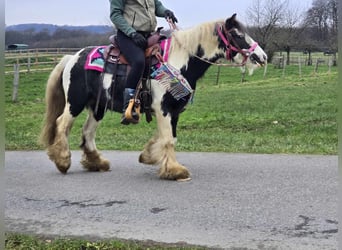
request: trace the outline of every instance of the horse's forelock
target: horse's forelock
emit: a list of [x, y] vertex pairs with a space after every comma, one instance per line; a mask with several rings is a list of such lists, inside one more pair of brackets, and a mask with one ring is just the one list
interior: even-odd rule
[[227, 30], [230, 30], [235, 28], [239, 30], [240, 32], [245, 33], [246, 33], [246, 29], [245, 26], [236, 19], [236, 14], [234, 14], [234, 15], [226, 20], [225, 25]]

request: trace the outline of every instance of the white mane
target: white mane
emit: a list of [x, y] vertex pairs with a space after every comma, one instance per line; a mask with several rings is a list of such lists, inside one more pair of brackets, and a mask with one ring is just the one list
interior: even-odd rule
[[188, 67], [187, 66], [188, 61], [190, 56], [197, 55], [199, 44], [205, 53], [203, 57], [208, 59], [214, 57], [218, 53], [223, 53], [218, 47], [218, 39], [214, 32], [216, 23], [220, 22], [224, 22], [224, 20], [219, 20], [217, 21], [204, 23], [189, 29], [176, 31], [172, 35], [172, 40], [169, 55], [169, 63], [175, 67], [180, 69], [184, 66]]

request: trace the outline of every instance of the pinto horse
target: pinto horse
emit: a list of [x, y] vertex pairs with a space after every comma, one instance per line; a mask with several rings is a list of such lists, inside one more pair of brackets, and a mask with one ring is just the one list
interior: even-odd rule
[[[81, 162], [84, 168], [90, 171], [108, 171], [111, 163], [101, 155], [96, 146], [95, 139], [95, 132], [107, 109], [113, 109], [109, 103], [111, 98], [103, 92], [99, 92], [99, 88], [103, 88], [103, 73], [93, 70], [85, 69], [84, 64], [91, 49], [85, 48], [73, 55], [65, 55], [50, 74], [46, 89], [46, 112], [40, 141], [45, 145], [49, 158], [53, 161], [60, 172], [67, 173], [71, 163], [71, 154], [68, 142], [68, 136], [75, 118], [81, 113], [84, 108], [88, 109], [88, 116], [82, 131], [82, 144], [83, 156]], [[168, 53], [167, 63], [180, 71], [182, 76], [186, 79], [192, 90], [196, 90], [196, 83], [205, 73], [208, 68], [220, 59], [224, 58], [232, 61], [239, 66], [246, 66], [250, 73], [255, 69], [267, 63], [267, 56], [263, 50], [245, 31], [244, 27], [236, 18], [236, 13], [228, 19], [204, 23], [189, 29], [173, 31], [169, 40]], [[179, 116], [190, 99], [191, 94], [177, 100], [162, 86], [158, 80], [152, 79], [149, 86], [152, 100], [151, 107], [157, 122], [157, 132], [146, 144], [139, 158], [140, 163], [160, 166], [159, 177], [163, 179], [175, 180], [190, 179], [190, 173], [187, 168], [177, 161], [175, 153], [175, 146], [177, 138], [176, 130]], [[116, 101], [122, 102], [119, 97]]]

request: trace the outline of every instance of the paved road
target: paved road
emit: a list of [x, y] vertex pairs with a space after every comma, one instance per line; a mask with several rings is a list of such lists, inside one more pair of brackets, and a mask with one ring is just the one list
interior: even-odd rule
[[79, 162], [82, 154], [78, 151], [73, 152], [72, 166], [67, 175], [59, 174], [44, 152], [34, 152], [5, 152], [6, 189], [5, 222], [8, 231], [12, 231], [48, 235], [77, 236], [97, 238], [117, 238], [143, 240], [150, 240], [169, 243], [181, 242], [225, 249], [236, 249], [240, 247], [247, 249], [306, 249], [310, 250], [337, 249], [337, 201], [338, 181], [337, 156], [304, 156], [204, 153], [177, 153], [178, 159], [190, 169], [193, 179], [189, 182], [177, 182], [161, 180], [155, 175], [158, 169], [137, 163], [139, 152], [106, 151], [102, 153], [112, 162], [112, 171], [105, 173], [91, 173], [83, 171]]

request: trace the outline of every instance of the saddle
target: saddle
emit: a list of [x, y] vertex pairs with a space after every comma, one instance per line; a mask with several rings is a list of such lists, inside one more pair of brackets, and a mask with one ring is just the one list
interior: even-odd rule
[[[141, 106], [143, 106], [142, 111], [145, 112], [147, 122], [150, 122], [152, 119], [152, 111], [151, 107], [152, 101], [152, 96], [147, 86], [147, 82], [150, 78], [149, 73], [147, 76], [143, 77], [141, 82], [142, 83], [138, 84], [134, 100], [132, 99], [129, 104], [126, 110], [126, 117], [132, 116], [133, 112], [137, 113], [140, 118]], [[126, 58], [121, 52], [119, 47], [117, 43], [116, 37], [117, 36], [113, 35], [109, 37], [110, 43], [104, 50], [105, 67], [105, 71], [108, 72], [108, 71], [115, 75], [115, 71], [117, 65], [123, 65], [130, 66]], [[159, 28], [148, 37], [147, 42], [148, 45], [145, 51], [146, 65], [148, 68], [148, 70], [144, 72], [149, 72], [152, 66], [156, 65], [162, 61], [160, 41], [167, 38], [159, 33], [163, 27]], [[115, 84], [115, 79], [112, 83]]]
[[[147, 43], [147, 48], [145, 51], [145, 58], [147, 59], [152, 58], [152, 65], [156, 64], [159, 62], [161, 51], [160, 43], [159, 43], [161, 40], [166, 38], [167, 37], [161, 35], [160, 32], [162, 28], [162, 27], [157, 29], [157, 31], [153, 32], [149, 38], [148, 36]], [[113, 35], [109, 37], [110, 45], [105, 49], [104, 53], [104, 57], [106, 61], [106, 62], [110, 63], [123, 64], [129, 65], [129, 64], [124, 56], [125, 55], [122, 55], [116, 39], [116, 35]]]

